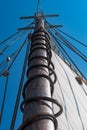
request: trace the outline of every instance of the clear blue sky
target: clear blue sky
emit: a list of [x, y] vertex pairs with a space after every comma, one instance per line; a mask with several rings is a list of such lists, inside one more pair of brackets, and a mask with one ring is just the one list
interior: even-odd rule
[[[42, 8], [45, 14], [60, 14], [60, 17], [54, 19], [52, 18], [49, 19], [50, 22], [54, 24], [62, 24], [63, 26], [62, 30], [83, 42], [87, 44], [87, 0], [41, 0], [42, 6]], [[0, 3], [0, 42], [12, 34], [16, 32], [17, 28], [22, 27], [26, 24], [27, 25], [29, 21], [23, 22], [25, 21], [20, 21], [19, 18], [21, 16], [26, 16], [33, 15], [36, 9], [37, 1], [38, 0], [1, 0]], [[12, 81], [10, 84], [11, 88], [8, 88], [12, 90], [10, 91], [8, 91], [7, 97], [8, 101], [7, 103], [6, 103], [4, 115], [2, 124], [0, 128], [0, 130], [9, 130], [9, 122], [10, 122], [9, 118], [11, 118], [12, 106], [15, 104], [12, 104], [15, 96], [14, 91], [16, 91], [17, 90], [13, 88], [17, 86], [12, 85]], [[21, 117], [19, 113], [17, 120], [17, 122], [18, 122], [16, 126], [18, 127], [18, 123], [21, 121], [20, 117]], [[85, 66], [84, 72], [86, 75], [87, 77], [87, 73], [86, 70], [87, 64]], [[8, 105], [8, 102], [10, 102], [11, 104], [12, 105]], [[84, 49], [86, 55], [87, 53], [87, 49], [85, 51]], [[83, 65], [85, 65], [82, 63], [78, 63]], [[10, 97], [10, 95], [9, 92], [12, 93]], [[15, 77], [14, 77], [15, 81], [16, 80]], [[17, 130], [17, 128], [14, 129]]]

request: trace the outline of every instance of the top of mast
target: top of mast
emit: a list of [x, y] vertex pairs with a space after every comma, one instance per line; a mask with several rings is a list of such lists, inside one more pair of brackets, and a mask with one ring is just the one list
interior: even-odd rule
[[29, 16], [21, 17], [19, 18], [23, 20], [24, 19], [32, 19], [32, 18], [36, 19], [38, 17], [44, 18], [49, 17], [55, 17], [60, 16], [58, 14], [48, 15], [44, 15], [44, 13], [43, 13], [41, 4], [40, 0], [38, 0], [37, 5], [36, 11], [34, 15], [35, 16]]
[[[44, 13], [43, 13], [41, 5], [40, 0], [38, 0], [36, 11], [34, 15], [35, 16], [24, 16], [20, 17], [21, 20], [32, 19], [36, 20], [36, 19], [40, 18], [45, 20], [45, 18], [47, 18], [56, 17], [60, 15], [58, 14], [50, 14], [44, 15]], [[18, 30], [28, 30], [32, 28], [33, 29], [36, 27], [34, 26], [31, 27], [29, 28], [30, 27], [18, 28]], [[56, 25], [54, 26], [50, 26], [50, 28], [62, 27], [62, 25]], [[46, 29], [46, 26], [45, 27]], [[48, 28], [48, 27], [47, 26], [47, 28]]]

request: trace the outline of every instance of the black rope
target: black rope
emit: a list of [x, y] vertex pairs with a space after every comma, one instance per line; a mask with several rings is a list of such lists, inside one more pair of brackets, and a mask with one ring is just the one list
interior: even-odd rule
[[[56, 46], [59, 52], [61, 52], [61, 56], [64, 56], [62, 57], [63, 59], [67, 63], [66, 60], [68, 61], [69, 64], [66, 65], [69, 65], [70, 67], [72, 67], [72, 65], [74, 65], [72, 62], [71, 59], [70, 60], [68, 56], [66, 57], [66, 54], [64, 54], [65, 52], [63, 50], [61, 50], [62, 49], [61, 46], [59, 46], [58, 44], [55, 43], [59, 42], [60, 43], [61, 42], [62, 43], [62, 41], [57, 38], [51, 33], [51, 31], [48, 30], [49, 33], [52, 37], [55, 37], [55, 38], [51, 38], [54, 39], [54, 43]], [[85, 81], [84, 80], [83, 81], [86, 83], [86, 82], [85, 82], [87, 80], [83, 73], [81, 71], [78, 67], [76, 67], [77, 65], [75, 64], [75, 66], [74, 66], [76, 68], [76, 70], [74, 69], [74, 71], [77, 73], [77, 71], [76, 70], [78, 70], [78, 72], [80, 72], [80, 73], [84, 77]], [[57, 40], [57, 42], [55, 42], [55, 39]], [[59, 48], [60, 48], [60, 51]], [[67, 47], [66, 45], [65, 45]], [[67, 59], [65, 60], [65, 59]], [[73, 61], [73, 62], [75, 62]], [[68, 54], [68, 53], [67, 53]], [[68, 58], [67, 57], [68, 57]], [[71, 63], [72, 63], [72, 64]], [[69, 64], [70, 64], [70, 65]], [[78, 68], [78, 69], [77, 69]]]
[[[73, 51], [81, 58], [85, 61], [87, 62], [87, 57], [79, 50], [74, 46], [66, 39], [58, 32], [55, 30], [57, 29], [51, 29], [54, 30], [56, 32], [55, 35], [57, 35], [64, 43], [65, 44]], [[48, 25], [50, 26], [49, 22]]]
[[17, 96], [15, 105], [13, 114], [11, 123], [10, 130], [14, 130], [15, 123], [18, 109], [20, 98], [23, 85], [24, 79], [26, 68], [27, 61], [29, 52], [29, 48], [30, 44], [28, 43], [27, 42], [27, 47], [25, 57], [24, 63], [22, 71], [22, 74], [19, 87]]
[[8, 68], [8, 62], [7, 64], [5, 63], [1, 69], [2, 69], [0, 72], [0, 76], [3, 76], [4, 75], [4, 71], [9, 71]]
[[87, 58], [84, 54], [71, 44], [69, 44], [71, 43], [67, 40], [61, 35], [57, 32], [56, 35], [58, 35], [58, 36], [69, 48], [73, 51], [80, 57], [85, 61], [87, 62]]
[[4, 63], [0, 65], [3, 66], [0, 68], [3, 68], [0, 75], [2, 75], [4, 70], [7, 68], [9, 71], [12, 66], [18, 55], [22, 49], [23, 47], [26, 43], [27, 39], [26, 39], [20, 47], [13, 53], [12, 53], [10, 57], [11, 59], [10, 63], [8, 67], [7, 66], [8, 63], [6, 59], [2, 62]]
[[[11, 59], [11, 61], [10, 62], [11, 64], [9, 65], [8, 70], [10, 69], [16, 58], [20, 52], [25, 43], [25, 41], [24, 44], [21, 47], [19, 47], [19, 49], [13, 53], [12, 53], [12, 55], [10, 56], [10, 58], [13, 58], [13, 60]], [[8, 62], [6, 58], [4, 61], [2, 61], [2, 63], [0, 64], [0, 69], [2, 69], [2, 71], [0, 72], [0, 76], [2, 76], [3, 74], [4, 69], [7, 69], [7, 64], [8, 64]], [[0, 54], [3, 54], [4, 51], [9, 47], [14, 44], [13, 43], [10, 43], [2, 49], [2, 51], [0, 51]], [[23, 34], [21, 34], [14, 39], [18, 40], [18, 38], [21, 38], [22, 37], [22, 35], [24, 35], [26, 32], [25, 30]], [[10, 37], [8, 38], [8, 40], [12, 38], [12, 36], [15, 36], [15, 34], [18, 34], [16, 33]], [[34, 22], [30, 23], [27, 27], [32, 25]], [[8, 58], [8, 56], [7, 55], [5, 55]], [[21, 31], [18, 31], [21, 32]], [[19, 37], [20, 36], [20, 37]], [[4, 41], [3, 42], [4, 42]]]
[[34, 76], [29, 79], [25, 84], [23, 89], [23, 93], [22, 93], [24, 100], [25, 98], [26, 90], [28, 86], [29, 83], [34, 80], [38, 78], [45, 78], [50, 82], [51, 90], [51, 96], [53, 94], [54, 88], [52, 80], [49, 76], [42, 74], [38, 74]]
[[8, 77], [7, 75], [6, 80], [5, 86], [3, 99], [1, 108], [0, 117], [0, 124], [2, 119], [4, 107], [6, 98], [6, 94], [8, 85]]
[[21, 107], [21, 111], [24, 112], [24, 105], [27, 105], [25, 104], [30, 103], [36, 101], [48, 101], [53, 103], [57, 105], [58, 108], [59, 106], [59, 111], [55, 114], [53, 115], [56, 117], [60, 116], [63, 111], [63, 109], [58, 101], [52, 98], [47, 97], [43, 97], [39, 96], [37, 97], [32, 97], [28, 99], [26, 99], [22, 102]]
[[[70, 61], [69, 58], [65, 55], [64, 51], [62, 50], [61, 46], [59, 46], [59, 44], [57, 43], [57, 41], [59, 42], [59, 39], [56, 38], [56, 37], [54, 37], [53, 33], [49, 30], [48, 31], [53, 41], [54, 41], [54, 44], [55, 45], [58, 52], [58, 55], [60, 55], [61, 54], [62, 58], [64, 58], [64, 60], [66, 59], [70, 63]], [[56, 41], [56, 40], [58, 40]], [[55, 39], [56, 39], [56, 40]], [[61, 42], [61, 41], [60, 42]]]
[[[15, 39], [15, 40], [14, 40], [10, 43], [5, 46], [0, 52], [0, 55], [3, 55], [7, 57], [8, 59], [9, 56], [3, 53], [3, 52], [11, 46], [13, 45], [13, 43], [17, 42], [17, 39], [18, 40], [26, 33], [24, 33], [22, 34], [16, 38]], [[7, 59], [3, 61], [2, 62], [0, 65], [0, 69], [2, 65], [2, 68], [4, 63], [7, 64], [6, 62], [8, 62]], [[10, 57], [11, 59], [11, 56]]]
[[80, 70], [75, 63], [70, 57], [66, 51], [59, 42], [57, 38], [52, 34], [51, 34], [54, 39], [58, 44], [61, 48], [65, 54], [69, 59], [76, 69], [77, 71], [78, 69], [78, 71], [84, 78], [85, 80], [86, 78], [82, 72]]
[[0, 70], [1, 68], [5, 63], [6, 61], [6, 58], [0, 65]]
[[[23, 47], [26, 43], [27, 39], [26, 37], [26, 39], [23, 43], [15, 52], [15, 54], [14, 52], [11, 56], [11, 58], [13, 58], [13, 60], [11, 60], [10, 64], [7, 66], [8, 63], [5, 59], [4, 63], [3, 61], [4, 65], [2, 64], [0, 64], [4, 66], [1, 67], [2, 69], [0, 73], [0, 76], [4, 76], [3, 75], [4, 70], [8, 70], [9, 71], [16, 59]], [[5, 61], [6, 61], [6, 62], [5, 63]]]
[[[13, 34], [9, 37], [3, 41], [1, 43], [0, 41], [0, 45], [6, 42], [18, 34], [24, 30], [19, 30], [19, 31]], [[34, 22], [31, 23], [27, 26], [25, 27], [27, 27], [31, 26]]]
[[50, 70], [51, 72], [54, 76], [54, 81], [52, 81], [53, 83], [53, 85], [56, 81], [57, 80], [56, 75], [53, 69], [53, 68], [50, 67], [46, 65], [41, 64], [38, 64], [34, 65], [30, 67], [29, 68], [27, 72], [27, 76], [28, 78], [29, 71], [33, 69], [38, 68], [38, 67], [42, 69], [43, 68], [48, 68], [49, 72]]
[[27, 126], [39, 121], [46, 119], [44, 120], [50, 120], [54, 123], [55, 129], [56, 130], [57, 130], [58, 125], [57, 120], [58, 119], [54, 118], [56, 117], [48, 113], [41, 113], [43, 114], [39, 114], [33, 117], [32, 119], [28, 119], [25, 121], [23, 123], [18, 129], [19, 130], [24, 130]]
[[22, 31], [19, 31], [15, 33], [6, 39], [4, 41], [0, 42], [0, 45], [7, 41]]
[[28, 67], [31, 61], [32, 63], [32, 60], [36, 59], [35, 60], [37, 59], [44, 60], [44, 59], [50, 63], [48, 63], [50, 67], [50, 64], [54, 70], [54, 65], [50, 59], [46, 57], [42, 56], [35, 56], [31, 58], [29, 56], [28, 60], [29, 58]]
[[40, 2], [40, 0], [38, 0], [37, 3], [36, 13], [38, 14], [40, 12], [38, 11], [43, 12], [42, 9]]
[[21, 32], [23, 33], [15, 37], [16, 38], [11, 40], [13, 41], [11, 41], [3, 48], [2, 49], [0, 52], [0, 54], [3, 54], [3, 52], [15, 43], [25, 34], [26, 34], [26, 31], [23, 31], [25, 32]]
[[8, 68], [8, 70], [11, 68], [18, 55], [22, 49], [25, 44], [26, 44], [27, 39], [27, 37], [21, 46], [18, 50], [15, 57], [14, 58], [12, 62]]
[[[61, 30], [54, 25], [55, 29], [56, 30], [57, 30], [68, 37], [75, 41], [81, 45], [85, 47], [87, 47], [87, 45], [73, 37]], [[49, 25], [53, 25], [51, 24], [46, 21], [46, 23]]]
[[80, 41], [71, 36], [63, 31], [57, 28], [57, 30], [64, 34], [75, 41], [81, 45], [85, 47], [87, 47], [87, 45]]
[[[69, 62], [69, 60], [66, 56], [61, 48], [55, 40], [54, 36], [53, 35], [50, 30], [48, 30], [49, 34], [51, 37], [55, 46], [57, 50], [59, 56], [61, 53], [61, 56]], [[54, 47], [53, 51], [55, 49]], [[57, 39], [58, 40], [59, 42], [59, 39]], [[61, 42], [62, 41], [60, 41], [60, 42]]]

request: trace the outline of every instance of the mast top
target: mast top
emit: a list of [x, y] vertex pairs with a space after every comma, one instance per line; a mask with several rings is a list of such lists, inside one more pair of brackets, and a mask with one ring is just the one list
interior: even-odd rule
[[[48, 18], [60, 16], [57, 14], [53, 14], [49, 15], [51, 14], [47, 15], [43, 15], [45, 14], [42, 12], [37, 12], [39, 13], [35, 13], [34, 16], [23, 16], [19, 18], [22, 20], [31, 19], [35, 19], [35, 20], [39, 18], [43, 18], [41, 19]], [[35, 27], [36, 26], [26, 27], [28, 26], [22, 28], [18, 28], [18, 30], [25, 30], [34, 29]], [[52, 25], [45, 28], [50, 28], [63, 27], [62, 25], [53, 25], [55, 26]]]
[[[34, 19], [36, 21], [41, 20], [42, 21], [46, 18], [56, 17], [60, 15], [58, 14], [50, 14], [44, 15], [44, 13], [43, 13], [41, 5], [40, 0], [38, 0], [36, 12], [35, 12], [34, 16], [24, 16], [20, 17], [21, 20], [32, 19]], [[18, 28], [18, 30], [24, 30], [35, 29], [35, 26], [32, 26], [30, 27]], [[51, 28], [62, 27], [62, 25], [57, 25], [53, 26], [44, 26], [47, 28]]]

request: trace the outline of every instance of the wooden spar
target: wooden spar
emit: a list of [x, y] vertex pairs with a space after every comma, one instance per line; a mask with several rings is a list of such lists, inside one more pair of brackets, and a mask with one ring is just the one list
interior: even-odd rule
[[[52, 103], [56, 103], [61, 109], [61, 107], [57, 102], [56, 100], [52, 99], [53, 87], [54, 83], [56, 80], [56, 76], [54, 70], [53, 72], [54, 67], [51, 61], [51, 55], [50, 42], [50, 38], [48, 34], [45, 29], [44, 18], [40, 15], [39, 15], [35, 17], [35, 29], [31, 39], [31, 48], [29, 57], [28, 61], [28, 65], [27, 76], [28, 78], [23, 91], [23, 96], [24, 100], [21, 105], [21, 109], [23, 112], [24, 113], [23, 118], [23, 122], [21, 126], [20, 125], [19, 130], [55, 130], [57, 127], [57, 121], [55, 117], [56, 116], [60, 115], [62, 111], [62, 109], [59, 110], [61, 111], [54, 115], [53, 110]], [[54, 81], [51, 80], [50, 75], [51, 75], [54, 74]], [[50, 67], [51, 66], [53, 67]]]

